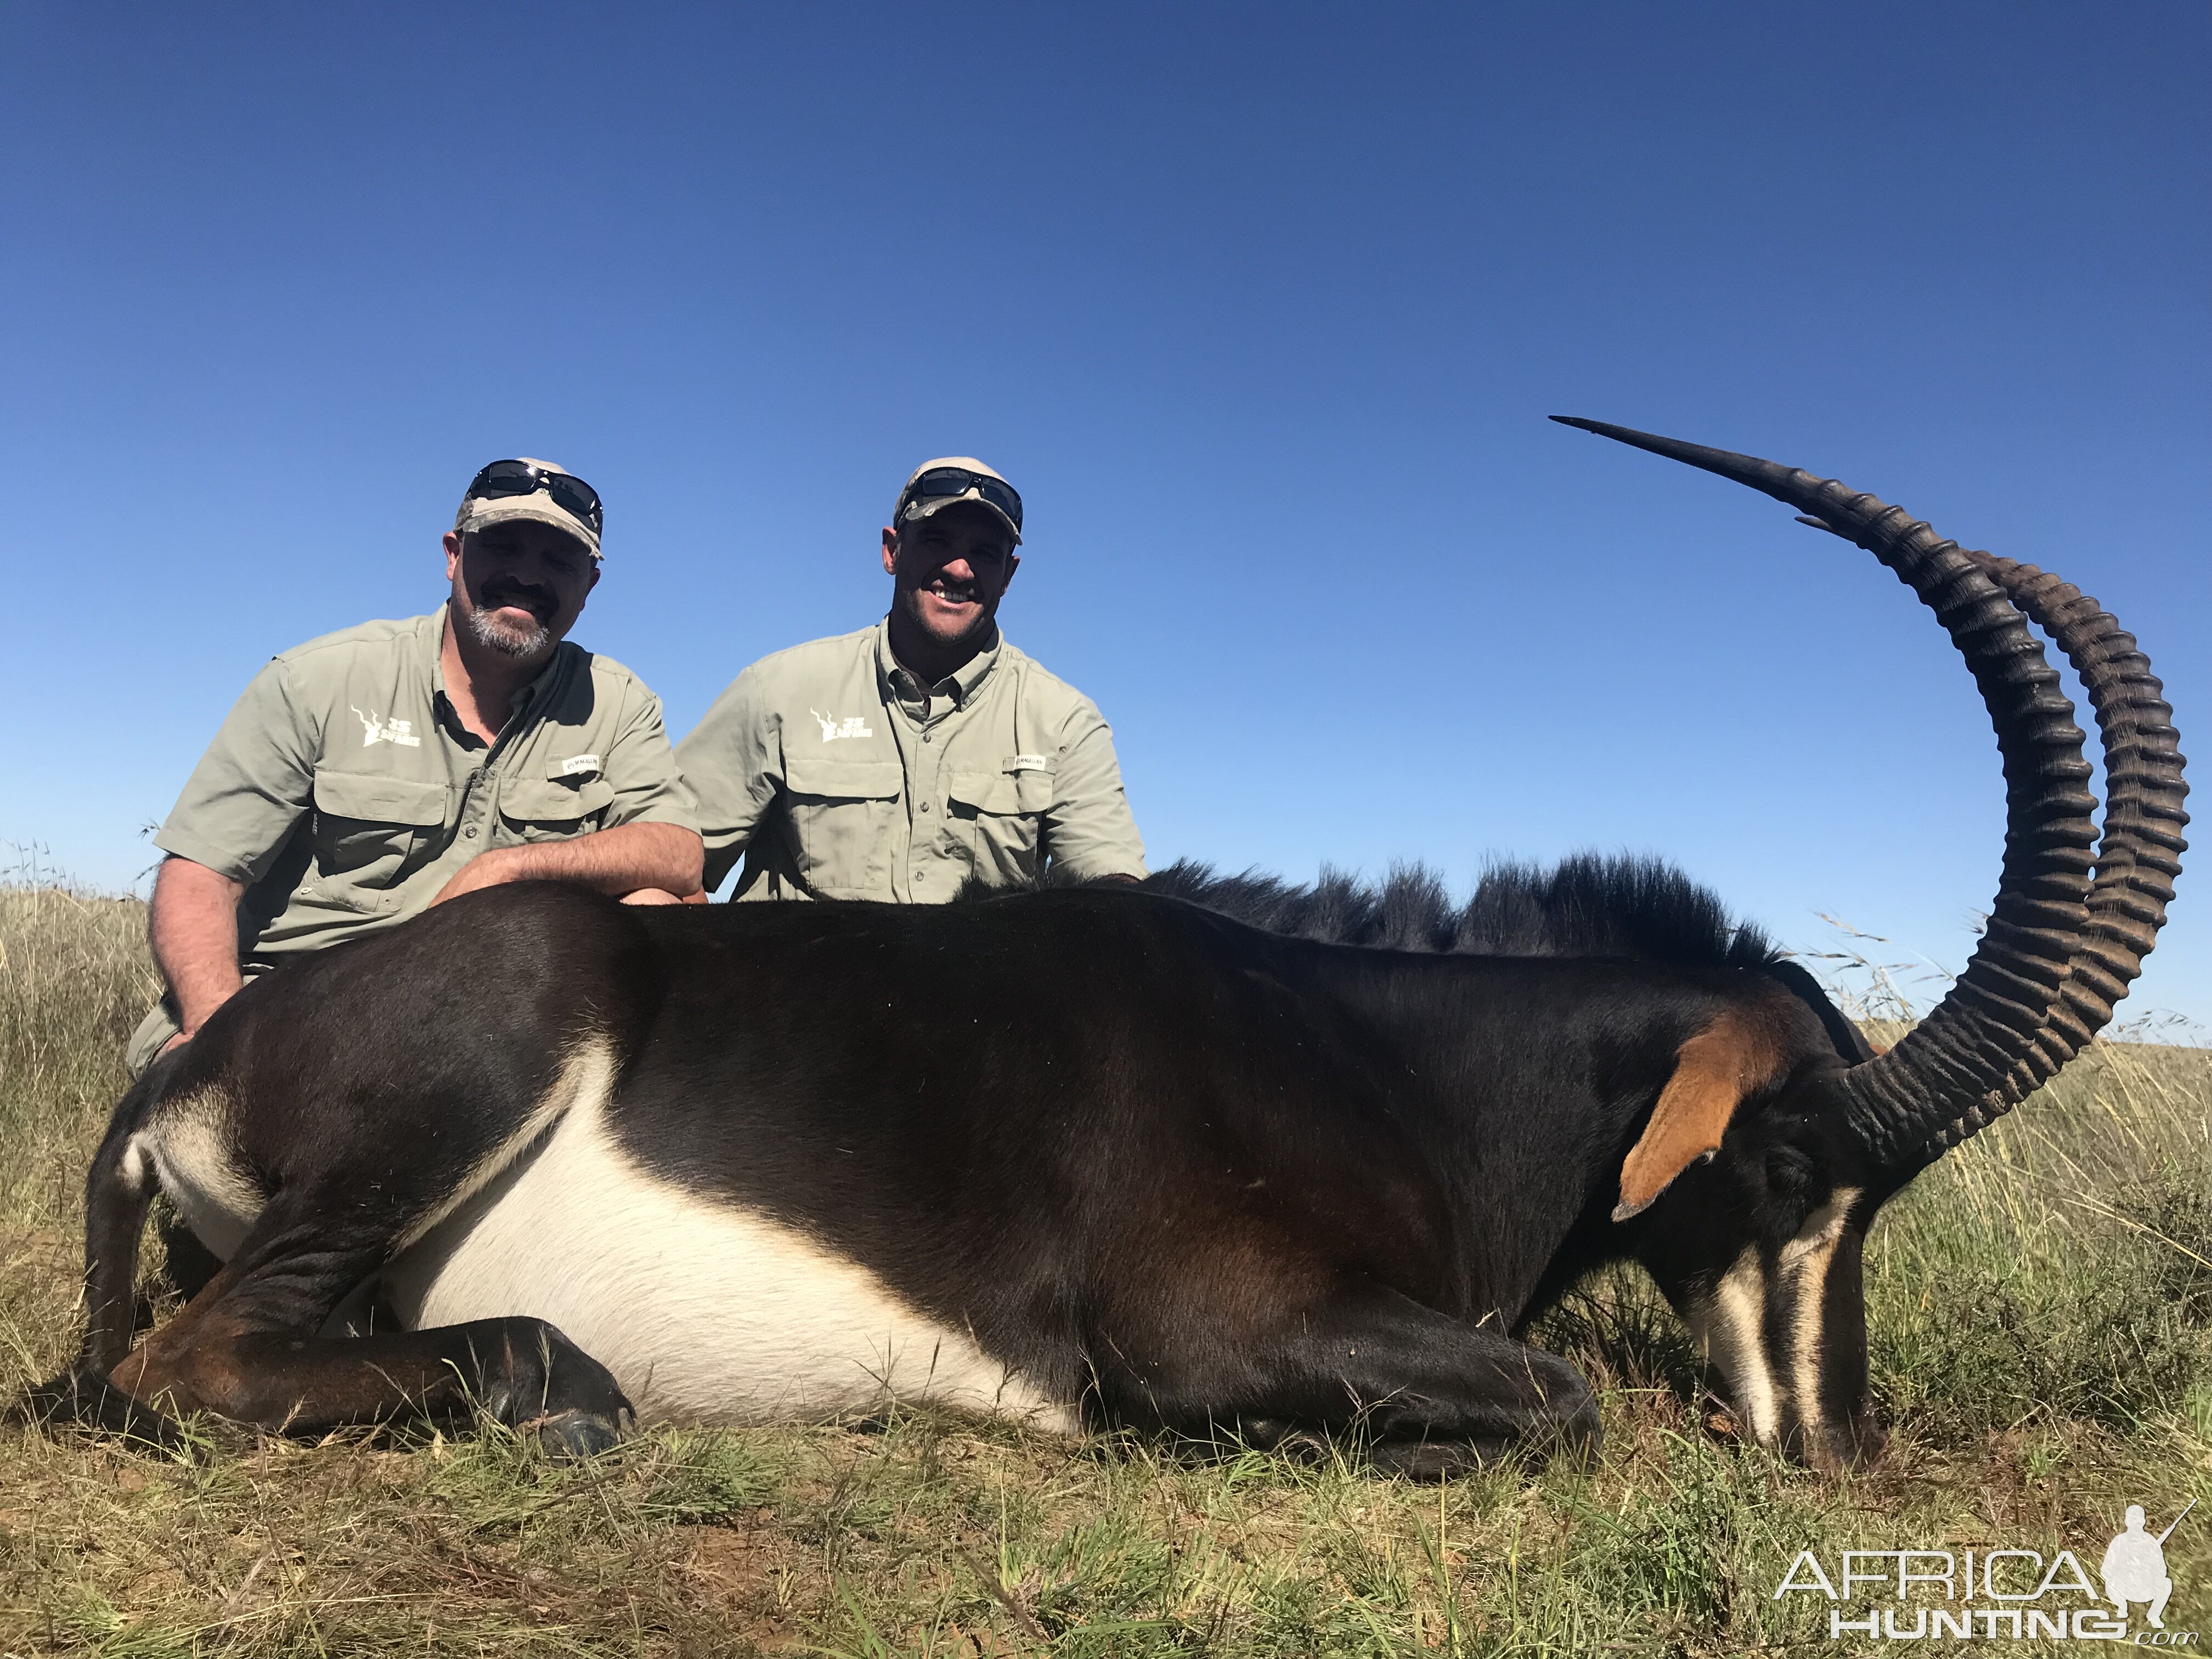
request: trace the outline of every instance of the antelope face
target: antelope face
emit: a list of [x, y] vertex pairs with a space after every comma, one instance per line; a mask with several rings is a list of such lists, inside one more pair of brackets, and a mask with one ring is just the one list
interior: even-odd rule
[[1871, 1415], [1861, 1251], [1865, 1232], [1884, 1195], [1849, 1145], [1820, 1116], [1767, 1113], [1733, 1130], [1719, 1157], [1660, 1208], [1639, 1255], [1693, 1332], [1742, 1431], [1757, 1443], [1827, 1471], [1876, 1455], [1884, 1440]]

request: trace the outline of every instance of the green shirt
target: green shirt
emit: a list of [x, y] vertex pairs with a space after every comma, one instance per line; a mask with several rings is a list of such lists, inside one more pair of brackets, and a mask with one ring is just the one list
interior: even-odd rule
[[489, 746], [461, 725], [444, 690], [441, 659], [446, 608], [418, 618], [372, 622], [322, 637], [276, 657], [252, 681], [191, 776], [155, 844], [246, 885], [240, 915], [241, 965], [250, 975], [286, 957], [392, 925], [422, 909], [471, 858], [489, 848], [567, 839], [625, 823], [662, 821], [696, 830], [696, 812], [665, 737], [659, 700], [622, 665], [567, 642], [514, 702], [507, 725]]
[[1002, 641], [926, 690], [892, 657], [886, 622], [872, 628], [795, 647], [753, 664], [730, 685], [677, 750], [699, 803], [709, 890], [718, 887], [742, 854], [745, 866], [734, 897], [748, 899], [814, 897], [921, 902], [948, 901], [971, 876], [995, 887], [1033, 881], [1048, 866], [1079, 878], [1145, 874], [1142, 846], [1124, 792], [1109, 727], [1093, 702]]

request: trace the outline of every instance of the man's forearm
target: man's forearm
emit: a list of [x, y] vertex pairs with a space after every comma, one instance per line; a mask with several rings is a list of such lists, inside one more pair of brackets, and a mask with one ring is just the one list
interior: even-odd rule
[[504, 866], [500, 873], [503, 880], [548, 879], [571, 882], [617, 895], [645, 888], [661, 889], [682, 897], [700, 890], [703, 861], [703, 847], [698, 834], [672, 823], [641, 823], [618, 826], [567, 841], [532, 843], [493, 854]]
[[183, 1035], [191, 1036], [212, 1012], [242, 987], [238, 955], [237, 912], [243, 885], [210, 868], [173, 855], [159, 867], [149, 915], [149, 936], [155, 962], [177, 1005]]

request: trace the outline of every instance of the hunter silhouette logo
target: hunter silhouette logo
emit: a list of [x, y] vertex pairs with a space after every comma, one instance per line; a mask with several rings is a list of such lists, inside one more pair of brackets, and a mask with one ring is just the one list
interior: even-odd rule
[[823, 741], [826, 743], [843, 738], [868, 738], [875, 734], [866, 724], [864, 716], [825, 716], [818, 711], [810, 709], [810, 713], [822, 729]]
[[2197, 1503], [2193, 1498], [2162, 1533], [2154, 1535], [2145, 1530], [2145, 1511], [2141, 1505], [2129, 1505], [2124, 1515], [2124, 1530], [2111, 1540], [2100, 1567], [2107, 1597], [2125, 1619], [2131, 1601], [2148, 1602], [2147, 1620], [2154, 1629], [2164, 1629], [2163, 1613], [2173, 1587], [2166, 1568], [2162, 1546]]
[[364, 728], [363, 747], [369, 747], [380, 741], [388, 741], [403, 747], [419, 747], [422, 740], [411, 732], [411, 721], [407, 720], [385, 720], [373, 712], [365, 713], [356, 706], [351, 709]]

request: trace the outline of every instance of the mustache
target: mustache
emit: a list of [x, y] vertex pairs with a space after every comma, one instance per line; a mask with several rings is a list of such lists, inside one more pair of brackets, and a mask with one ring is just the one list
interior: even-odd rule
[[488, 583], [480, 590], [479, 603], [484, 607], [495, 609], [510, 604], [530, 611], [542, 617], [550, 614], [556, 609], [556, 599], [549, 590], [507, 580], [495, 580]]

